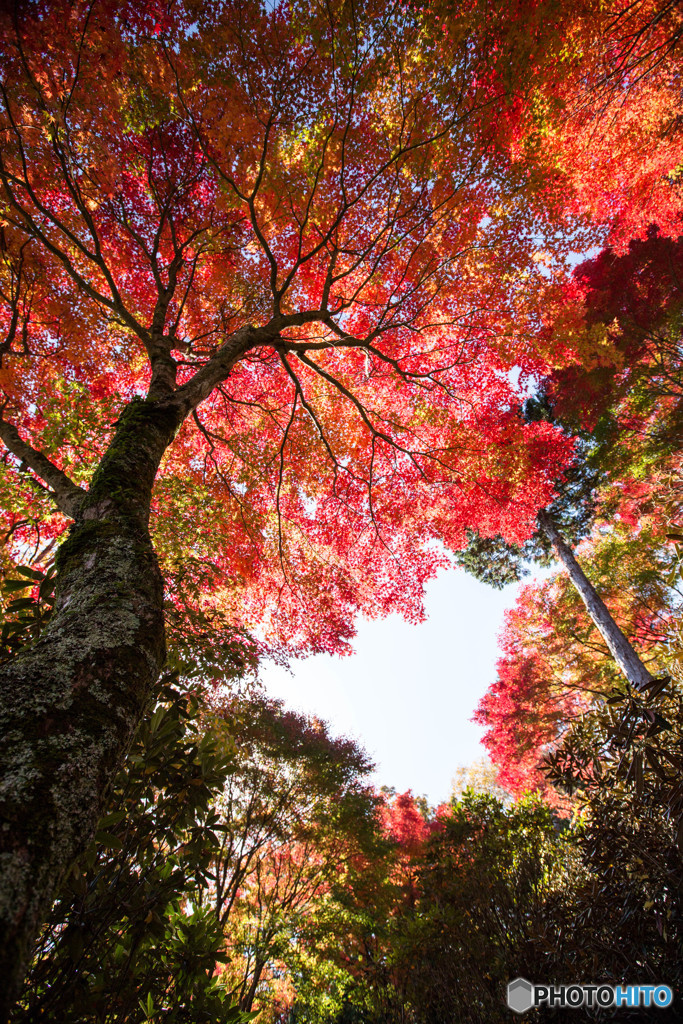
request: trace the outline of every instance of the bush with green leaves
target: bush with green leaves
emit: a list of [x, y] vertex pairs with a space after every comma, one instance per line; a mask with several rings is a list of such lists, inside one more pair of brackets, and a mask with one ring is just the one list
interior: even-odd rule
[[[578, 868], [565, 887], [555, 892], [547, 907], [547, 916], [554, 926], [546, 931], [544, 946], [548, 969], [562, 982], [590, 980], [609, 984], [668, 983], [677, 995], [671, 1012], [657, 1011], [657, 1021], [681, 1019], [676, 1001], [683, 993], [683, 819], [683, 686], [668, 677], [657, 679], [644, 691], [635, 691], [625, 683], [590, 710], [569, 729], [560, 748], [547, 759], [546, 770], [551, 783], [576, 797], [580, 811], [573, 830], [579, 859]], [[629, 1020], [626, 1010], [619, 1016]]]
[[[176, 668], [160, 681], [156, 706], [140, 728], [125, 764], [115, 780], [98, 832], [82, 858], [72, 865], [39, 940], [21, 1001], [12, 1014], [12, 1024], [25, 1024], [42, 1019], [65, 1024], [137, 1024], [142, 1021], [235, 1024], [251, 1019], [239, 1011], [217, 979], [217, 966], [225, 961], [225, 938], [215, 915], [202, 905], [201, 897], [222, 826], [213, 804], [234, 767], [235, 745], [226, 720], [210, 712], [197, 677], [220, 674], [224, 680], [242, 676], [254, 668], [257, 658], [256, 645], [234, 631], [222, 630], [220, 650], [201, 651], [206, 624], [201, 612], [183, 603], [186, 627], [183, 636], [172, 616], [170, 663]], [[54, 600], [55, 566], [38, 563], [8, 566], [1, 587], [0, 661], [11, 658], [28, 642], [38, 637], [51, 617]]]
[[297, 998], [286, 1024], [503, 1024], [509, 1020], [506, 998], [506, 983], [520, 973], [540, 979], [544, 955], [537, 945], [549, 893], [564, 877], [567, 841], [548, 808], [535, 796], [507, 805], [490, 794], [469, 791], [436, 813], [428, 811], [417, 841], [407, 838], [384, 850], [382, 860], [367, 866], [353, 893], [354, 899], [328, 910], [328, 935], [317, 945], [316, 986], [308, 965], [297, 985]]
[[219, 820], [213, 805], [216, 793], [222, 790], [232, 764], [235, 746], [224, 721], [208, 715], [197, 689], [182, 693], [168, 677], [155, 710], [139, 731], [124, 770], [118, 776], [98, 832], [82, 861], [73, 865], [42, 934], [22, 1000], [12, 1020], [17, 1024], [37, 1020], [106, 1024], [138, 1024], [144, 1021], [233, 1024], [250, 1019], [235, 1008], [214, 976], [217, 964], [224, 962], [224, 936], [213, 913], [193, 900], [205, 884], [213, 852], [219, 844]]

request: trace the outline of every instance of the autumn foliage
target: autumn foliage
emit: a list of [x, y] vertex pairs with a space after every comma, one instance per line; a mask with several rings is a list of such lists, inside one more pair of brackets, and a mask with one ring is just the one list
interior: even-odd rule
[[[349, 651], [357, 615], [421, 617], [424, 584], [474, 537], [480, 554], [532, 550], [539, 512], [567, 498], [572, 472], [586, 483], [583, 558], [622, 627], [657, 671], [675, 600], [663, 576], [679, 556], [665, 541], [679, 523], [681, 172], [683, 161], [679, 58], [683, 21], [678, 3], [522, 0], [512, 3], [257, 3], [250, 0], [26, 1], [0, 15], [0, 525], [6, 540], [1, 568], [22, 598], [6, 602], [14, 646], [1, 665], [0, 748], [4, 776], [0, 917], [11, 1001], [60, 878], [84, 854], [165, 667], [206, 685], [263, 656]], [[523, 818], [485, 801], [428, 813], [408, 794], [385, 806], [382, 836], [392, 866], [368, 885], [392, 921], [405, 915], [410, 939], [382, 962], [382, 930], [355, 889], [366, 852], [349, 840], [338, 849], [322, 818], [343, 806], [317, 758], [321, 750], [363, 775], [362, 757], [313, 726], [261, 706], [252, 719], [274, 726], [272, 789], [318, 784], [320, 799], [255, 846], [242, 873], [234, 853], [214, 859], [214, 905], [222, 916], [221, 871], [240, 919], [226, 975], [244, 1012], [298, 941], [300, 958], [343, 988], [374, 974], [387, 1005], [364, 1004], [379, 1020], [420, 999], [405, 953], [419, 948], [421, 923], [411, 909], [443, 898], [458, 911], [435, 924], [454, 936], [469, 914], [428, 856], [456, 865], [474, 888], [487, 872], [475, 849], [512, 850], [534, 895], [544, 874], [525, 844]], [[505, 785], [515, 792], [539, 783], [538, 764], [592, 699], [606, 694], [613, 672], [575, 596], [560, 578], [525, 589], [506, 622], [498, 680], [479, 713]], [[352, 934], [347, 961], [315, 957], [316, 915], [328, 912]], [[510, 875], [494, 873], [492, 888], [510, 912], [516, 942], [527, 942]], [[334, 892], [331, 864], [337, 852], [349, 867], [346, 893]], [[224, 822], [237, 827], [250, 781], [244, 779]], [[316, 766], [309, 777], [292, 749], [296, 735]], [[287, 900], [296, 922], [268, 932]], [[445, 958], [433, 990], [454, 991]], [[546, 836], [548, 817], [530, 808], [534, 829]], [[256, 773], [271, 756], [247, 747]], [[448, 999], [432, 1003], [435, 1018], [454, 1012]], [[481, 1004], [493, 1007], [493, 981]], [[28, 628], [21, 613], [39, 608]]]
[[[466, 24], [458, 25], [450, 77], [439, 74], [429, 57], [433, 25], [366, 7], [362, 31], [321, 10], [312, 19], [301, 10], [227, 4], [221, 12], [177, 7], [163, 17], [122, 7], [52, 9], [40, 22], [31, 11], [5, 29], [5, 266], [16, 293], [3, 314], [22, 325], [6, 346], [2, 374], [7, 416], [76, 481], [85, 481], [104, 450], [117, 409], [169, 372], [182, 389], [235, 329], [277, 318], [277, 338], [252, 348], [187, 421], [164, 462], [154, 496], [154, 535], [168, 571], [190, 559], [215, 566], [215, 581], [204, 586], [231, 619], [293, 644], [331, 649], [348, 637], [354, 611], [418, 614], [422, 583], [439, 565], [430, 538], [457, 548], [469, 523], [518, 540], [550, 493], [550, 482], [568, 453], [567, 443], [545, 424], [524, 428], [511, 410], [519, 399], [506, 370], [538, 371], [537, 358], [502, 336], [501, 323], [517, 304], [533, 241], [523, 230], [522, 194], [535, 203], [528, 173], [505, 158], [496, 109], [503, 87], [477, 71], [485, 57], [467, 45]], [[400, 40], [402, 63], [398, 72], [389, 39]], [[399, 73], [401, 93], [388, 87]]]
[[[542, 74], [528, 79], [528, 105], [520, 115], [514, 146], [555, 170], [566, 186], [564, 211], [589, 218], [595, 228], [597, 253], [574, 268], [559, 268], [551, 248], [537, 256], [546, 268], [546, 282], [538, 294], [534, 343], [547, 355], [549, 370], [536, 382], [550, 419], [578, 440], [577, 456], [592, 487], [593, 529], [576, 554], [624, 632], [653, 672], [662, 671], [679, 601], [671, 573], [677, 557], [667, 536], [680, 528], [680, 295], [681, 136], [676, 97], [679, 85], [681, 22], [677, 4], [573, 5], [571, 12], [556, 5], [529, 5], [519, 17], [536, 27], [535, 16], [552, 9], [563, 32], [561, 76], [542, 63], [556, 43], [538, 31], [517, 44]], [[499, 768], [501, 782], [517, 793], [539, 787], [547, 791], [542, 759], [560, 744], [570, 724], [619, 684], [608, 651], [567, 579], [561, 575], [523, 588], [502, 632], [497, 678], [479, 707], [476, 719], [487, 728], [486, 745]]]

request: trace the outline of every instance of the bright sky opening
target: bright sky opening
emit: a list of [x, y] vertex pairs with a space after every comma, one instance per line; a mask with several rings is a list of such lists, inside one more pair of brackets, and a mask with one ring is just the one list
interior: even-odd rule
[[494, 677], [498, 655], [497, 636], [503, 624], [503, 612], [514, 604], [519, 585], [511, 584], [500, 592], [455, 569], [443, 572], [428, 585], [425, 599], [426, 621], [412, 626], [396, 615], [380, 621], [360, 621], [353, 655], [345, 658], [323, 655], [292, 663], [292, 672], [271, 665], [264, 668], [261, 676], [270, 694], [283, 698], [288, 706], [326, 720], [334, 733], [354, 737], [377, 764], [375, 783], [426, 796], [433, 805], [447, 799], [456, 767], [482, 758], [486, 753], [480, 742], [484, 730], [470, 721], [477, 705]]

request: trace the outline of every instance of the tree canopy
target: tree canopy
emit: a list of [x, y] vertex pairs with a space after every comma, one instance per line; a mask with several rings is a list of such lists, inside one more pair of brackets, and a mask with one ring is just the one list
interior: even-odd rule
[[[88, 849], [127, 751], [160, 695], [158, 681], [165, 666], [207, 685], [267, 651], [279, 656], [348, 649], [357, 614], [421, 617], [423, 585], [454, 553], [498, 583], [518, 574], [520, 558], [534, 549], [537, 515], [554, 504], [583, 536], [599, 503], [636, 523], [645, 493], [636, 467], [656, 463], [662, 478], [676, 466], [662, 455], [677, 434], [678, 405], [680, 169], [683, 165], [678, 52], [683, 26], [677, 3], [546, 0], [464, 4], [333, 0], [321, 5], [233, 0], [115, 3], [110, 0], [22, 0], [0, 16], [0, 437], [6, 450], [0, 468], [8, 613], [1, 666], [0, 974], [9, 979], [0, 1012], [6, 1017], [58, 886]], [[547, 692], [539, 655], [507, 639], [509, 676]], [[407, 799], [402, 806], [417, 842], [427, 826]], [[299, 835], [279, 860], [293, 870], [304, 839]], [[562, 730], [571, 701], [561, 698], [549, 732]], [[640, 628], [647, 618], [629, 605], [624, 613]], [[653, 516], [652, 536], [661, 540], [665, 523]]]
[[[561, 437], [545, 424], [523, 427], [512, 411], [519, 393], [507, 374], [512, 366], [534, 373], [539, 360], [504, 334], [502, 325], [521, 304], [544, 216], [530, 169], [505, 152], [506, 84], [484, 72], [486, 56], [463, 12], [447, 30], [449, 60], [442, 68], [435, 23], [400, 5], [304, 9], [231, 4], [173, 6], [163, 18], [119, 6], [26, 9], [5, 29], [4, 127], [5, 265], [11, 280], [4, 368], [6, 442], [13, 426], [58, 467], [85, 486], [111, 438], [110, 425], [124, 402], [143, 395], [172, 407], [183, 424], [165, 459], [155, 490], [154, 538], [165, 562], [206, 561], [217, 567], [214, 599], [245, 625], [259, 624], [290, 643], [330, 649], [344, 643], [355, 611], [418, 614], [422, 584], [438, 562], [429, 543], [435, 536], [457, 549], [467, 524], [521, 540], [567, 453]], [[63, 485], [63, 511], [80, 495]]]

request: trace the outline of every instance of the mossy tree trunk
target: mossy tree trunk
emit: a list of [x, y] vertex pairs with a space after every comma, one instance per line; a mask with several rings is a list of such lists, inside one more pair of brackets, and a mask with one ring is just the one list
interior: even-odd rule
[[48, 628], [36, 643], [0, 668], [0, 980], [0, 1020], [6, 1020], [18, 993], [34, 941], [62, 876], [93, 836], [110, 780], [115, 775], [150, 698], [165, 658], [162, 579], [149, 535], [149, 514], [153, 483], [163, 454], [182, 420], [182, 411], [172, 406], [137, 400], [124, 410], [111, 444], [75, 512], [71, 533], [59, 552], [55, 611]]
[[282, 329], [320, 319], [319, 312], [276, 316], [260, 328], [245, 324], [230, 336], [186, 383], [176, 387], [177, 364], [171, 357], [172, 337], [150, 347], [151, 381], [147, 399], [130, 402], [116, 425], [116, 432], [86, 492], [78, 489], [64, 472], [22, 438], [16, 428], [0, 418], [0, 438], [12, 454], [46, 482], [57, 506], [75, 522], [59, 550], [55, 610], [47, 629], [36, 642], [0, 668], [0, 1024], [4, 1024], [19, 993], [36, 937], [62, 877], [91, 841], [109, 790], [149, 702], [165, 660], [162, 575], [150, 540], [149, 521], [153, 485], [163, 455], [186, 417], [204, 401], [251, 348], [273, 344]]

